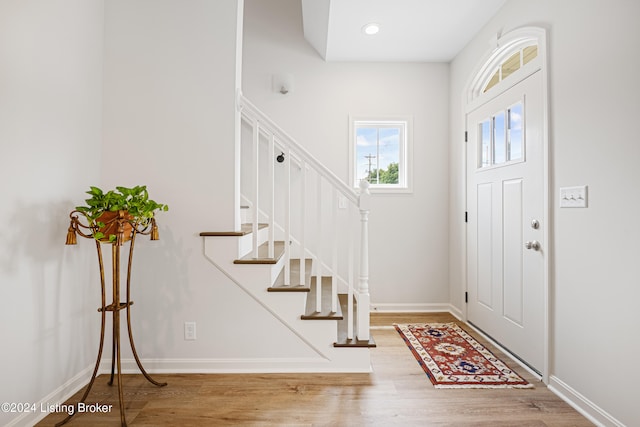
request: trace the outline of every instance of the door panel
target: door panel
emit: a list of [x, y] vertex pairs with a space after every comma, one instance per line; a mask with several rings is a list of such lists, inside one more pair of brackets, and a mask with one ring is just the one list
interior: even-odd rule
[[523, 214], [522, 210], [523, 198], [523, 180], [519, 178], [503, 182], [503, 245], [504, 249], [503, 260], [504, 277], [503, 282], [503, 304], [504, 316], [515, 323], [522, 326], [523, 292], [523, 273], [522, 250], [524, 244], [522, 240], [523, 224]]
[[478, 263], [477, 300], [489, 309], [493, 308], [493, 267], [492, 263], [493, 251], [493, 217], [492, 202], [493, 186], [491, 182], [478, 185], [478, 211], [477, 216], [478, 226], [477, 243], [479, 250], [477, 251]]

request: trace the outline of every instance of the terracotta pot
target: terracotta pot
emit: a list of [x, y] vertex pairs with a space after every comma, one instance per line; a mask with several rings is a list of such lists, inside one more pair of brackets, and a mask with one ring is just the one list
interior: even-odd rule
[[118, 235], [118, 230], [121, 223], [123, 227], [123, 237], [122, 242], [125, 242], [131, 239], [132, 233], [132, 226], [129, 221], [134, 218], [126, 211], [108, 211], [100, 215], [96, 220], [96, 222], [101, 222], [106, 225], [98, 230], [103, 233], [105, 237], [99, 240], [103, 242], [109, 242], [109, 235]]

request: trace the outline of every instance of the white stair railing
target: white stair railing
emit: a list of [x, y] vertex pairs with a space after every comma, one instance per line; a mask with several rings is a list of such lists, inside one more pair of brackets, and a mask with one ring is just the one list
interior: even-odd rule
[[[339, 286], [346, 286], [348, 297], [348, 339], [369, 340], [369, 311], [370, 307], [368, 253], [368, 218], [370, 202], [369, 184], [363, 180], [358, 193], [347, 185], [243, 96], [239, 94], [238, 105], [243, 120], [251, 129], [251, 165], [241, 164], [242, 168], [251, 167], [251, 189], [253, 193], [249, 198], [253, 210], [252, 225], [254, 236], [252, 252], [257, 258], [259, 242], [257, 238], [258, 223], [262, 214], [269, 226], [268, 243], [269, 257], [274, 257], [273, 251], [277, 230], [281, 233], [279, 240], [284, 240], [284, 286], [304, 285], [306, 272], [305, 259], [313, 259], [313, 271], [317, 277], [316, 290], [317, 312], [322, 311], [321, 284], [323, 275], [331, 275], [331, 311], [337, 312]], [[297, 255], [300, 260], [299, 277], [291, 277], [289, 265], [292, 255], [290, 242], [296, 242]], [[276, 172], [275, 152], [281, 152], [284, 157], [282, 168]], [[354, 317], [354, 296], [358, 305], [355, 332], [352, 326]], [[276, 215], [278, 205], [282, 207], [282, 215]], [[260, 158], [261, 151], [266, 153], [266, 162]], [[300, 187], [297, 195], [292, 192], [295, 185]], [[355, 209], [359, 212], [358, 218], [351, 214]], [[340, 256], [340, 250], [346, 250], [346, 255]], [[294, 218], [298, 226], [292, 228]], [[307, 215], [315, 210], [315, 215]]]

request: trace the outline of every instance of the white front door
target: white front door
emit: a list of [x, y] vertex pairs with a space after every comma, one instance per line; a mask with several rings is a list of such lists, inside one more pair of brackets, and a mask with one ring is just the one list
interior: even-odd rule
[[467, 208], [468, 212], [467, 239], [468, 321], [490, 336], [538, 372], [542, 372], [544, 360], [544, 321], [545, 317], [544, 284], [544, 257], [548, 256], [544, 238], [544, 211], [543, 112], [542, 73], [537, 71], [519, 83], [467, 114]]

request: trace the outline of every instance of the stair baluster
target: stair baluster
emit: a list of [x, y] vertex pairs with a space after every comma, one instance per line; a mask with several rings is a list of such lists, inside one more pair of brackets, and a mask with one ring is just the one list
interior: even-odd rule
[[269, 218], [268, 222], [269, 226], [268, 237], [268, 258], [274, 258], [275, 224], [275, 192], [272, 190], [275, 189], [275, 169], [273, 160], [275, 153], [275, 135], [271, 134], [269, 139], [268, 162], [268, 179], [270, 191], [269, 204]]
[[[260, 180], [258, 168], [255, 168], [253, 178], [254, 204], [253, 202], [254, 208], [252, 222], [252, 231], [253, 235], [252, 246], [253, 258], [258, 258], [258, 232], [259, 210], [259, 184]], [[260, 125], [259, 120], [255, 119], [253, 121], [253, 132], [252, 145], [253, 159], [257, 165], [259, 162], [259, 147]]]
[[306, 232], [306, 197], [307, 193], [306, 189], [307, 173], [307, 166], [305, 161], [302, 161], [301, 170], [300, 197], [300, 227], [299, 234], [300, 232], [299, 245], [300, 249], [299, 257], [300, 261], [299, 274], [299, 284], [303, 286], [305, 285], [306, 265], [305, 261], [306, 257], [306, 244], [305, 240]]
[[[355, 275], [354, 274], [355, 240], [355, 236], [350, 236], [348, 240], [348, 286], [347, 307], [348, 319], [353, 319], [354, 311], [354, 285], [355, 281], [354, 279]], [[347, 324], [347, 339], [351, 341], [354, 337], [354, 322], [350, 320]], [[347, 205], [347, 223], [353, 223], [354, 211], [353, 205]]]
[[[284, 216], [284, 245], [285, 249], [284, 256], [284, 264], [285, 268], [284, 281], [285, 286], [291, 286], [290, 269], [291, 245], [291, 153], [288, 147], [286, 148], [285, 165], [285, 182], [286, 190], [284, 195], [285, 199]], [[272, 188], [272, 192], [275, 193], [275, 188]]]
[[338, 300], [338, 289], [337, 285], [338, 273], [338, 220], [338, 197], [336, 188], [334, 186], [331, 193], [332, 197], [331, 210], [332, 208], [332, 233], [331, 233], [333, 242], [332, 247], [332, 272], [331, 281], [332, 303], [332, 312], [337, 312]]
[[322, 176], [318, 174], [317, 179], [317, 213], [318, 241], [316, 250], [317, 256], [316, 269], [316, 311], [321, 313], [322, 309], [321, 286], [323, 271], [322, 251], [323, 237], [323, 214], [322, 209], [323, 205], [322, 200]]
[[[269, 225], [268, 246], [268, 258], [274, 257], [274, 242], [277, 236], [284, 241], [284, 286], [291, 286], [292, 280], [304, 286], [306, 282], [306, 259], [308, 253], [312, 260], [312, 272], [316, 277], [316, 312], [322, 312], [322, 275], [331, 276], [331, 312], [338, 312], [338, 291], [346, 285], [348, 295], [347, 314], [349, 319], [354, 319], [354, 312], [357, 311], [355, 327], [349, 321], [347, 334], [349, 339], [369, 340], [369, 309], [370, 305], [368, 251], [368, 221], [370, 194], [367, 181], [362, 181], [359, 193], [347, 185], [281, 129], [241, 94], [238, 99], [243, 120], [252, 127], [252, 154], [255, 167], [251, 174], [252, 205], [253, 257], [258, 257], [258, 239], [259, 219], [264, 218]], [[260, 146], [265, 139], [268, 145], [266, 153], [268, 168], [266, 172], [267, 178], [260, 187]], [[292, 245], [297, 245], [299, 264], [299, 279], [291, 277], [290, 262]], [[347, 245], [346, 278], [341, 277], [338, 270], [340, 266], [339, 251], [343, 243]], [[276, 177], [275, 154], [278, 150], [282, 152], [284, 170], [280, 169]], [[293, 165], [295, 169], [296, 185], [300, 185], [299, 195], [292, 195]], [[292, 230], [292, 209], [299, 213], [299, 224]], [[342, 208], [346, 208], [344, 224], [340, 221]], [[265, 206], [260, 205], [260, 191], [266, 201]], [[279, 220], [275, 215], [281, 206], [283, 211]], [[354, 208], [359, 212], [358, 219], [354, 218]], [[314, 227], [316, 232], [308, 233], [308, 227]], [[315, 185], [309, 185], [311, 179], [315, 179]], [[360, 228], [353, 223], [359, 220]], [[328, 258], [326, 264], [322, 257]], [[310, 171], [315, 177], [309, 177]], [[308, 219], [308, 212], [313, 212]], [[316, 221], [309, 221], [315, 217]]]

